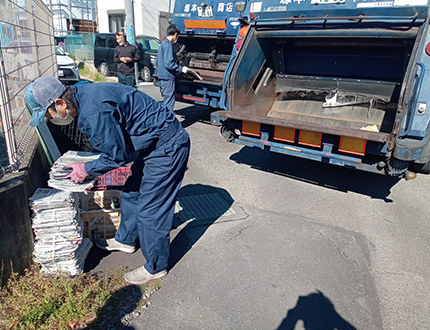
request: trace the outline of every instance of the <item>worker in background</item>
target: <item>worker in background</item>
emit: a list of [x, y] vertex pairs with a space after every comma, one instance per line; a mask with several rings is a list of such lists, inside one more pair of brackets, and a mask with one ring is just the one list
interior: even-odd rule
[[146, 262], [143, 266], [125, 274], [125, 279], [128, 283], [139, 285], [164, 276], [167, 272], [170, 247], [169, 243], [177, 194], [183, 179], [188, 160], [190, 144], [189, 136], [172, 112], [144, 93], [128, 86], [112, 83], [83, 84], [66, 88], [56, 77], [41, 77], [32, 82], [25, 91], [25, 99], [32, 113], [30, 126], [38, 126], [46, 118], [56, 125], [67, 125], [76, 120], [80, 131], [86, 135], [95, 149], [101, 153], [99, 159], [84, 163], [76, 163], [71, 165], [72, 172], [67, 176], [74, 182], [81, 183], [90, 176], [100, 175], [133, 161], [131, 173], [124, 186], [122, 194], [121, 222], [115, 237], [107, 240], [100, 239], [95, 242], [98, 247], [108, 251], [135, 252], [138, 239]]
[[134, 69], [134, 63], [139, 61], [140, 57], [137, 48], [127, 42], [126, 37], [121, 31], [116, 34], [116, 40], [118, 44], [115, 49], [114, 54], [114, 62], [117, 63], [118, 77], [118, 83], [123, 84], [134, 87], [136, 85]]
[[176, 55], [174, 52], [172, 45], [177, 42], [180, 29], [176, 25], [172, 24], [167, 27], [167, 35], [165, 39], [161, 44], [158, 50], [157, 60], [156, 64], [159, 83], [162, 90], [163, 102], [165, 107], [173, 111], [175, 102], [175, 81], [176, 73], [179, 72], [187, 73], [189, 69], [185, 66], [183, 67], [177, 64], [176, 59]]

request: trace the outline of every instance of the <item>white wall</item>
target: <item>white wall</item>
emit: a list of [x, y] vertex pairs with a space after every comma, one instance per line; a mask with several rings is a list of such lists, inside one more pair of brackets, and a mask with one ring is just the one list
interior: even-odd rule
[[100, 33], [106, 33], [110, 32], [109, 29], [108, 12], [112, 13], [113, 11], [124, 12], [125, 7], [124, 2], [124, 0], [98, 0], [97, 3], [98, 28], [98, 29]]
[[[169, 8], [169, 0], [134, 0], [134, 7], [135, 21], [136, 31], [136, 35], [140, 35], [142, 34], [152, 36], [159, 37], [159, 28], [158, 19], [159, 11], [163, 11], [167, 12]], [[125, 7], [124, 0], [98, 0], [98, 24], [100, 33], [105, 33], [109, 32], [108, 11], [110, 12], [118, 10], [124, 10]], [[174, 0], [170, 0], [172, 1], [171, 7], [173, 8]], [[163, 30], [161, 34], [165, 34]]]

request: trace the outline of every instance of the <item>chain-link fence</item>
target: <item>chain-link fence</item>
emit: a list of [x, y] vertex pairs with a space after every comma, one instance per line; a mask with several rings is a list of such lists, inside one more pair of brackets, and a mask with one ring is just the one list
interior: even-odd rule
[[59, 37], [55, 36], [55, 44], [63, 48], [63, 50], [77, 60], [83, 62], [92, 62], [94, 59], [94, 39], [95, 33], [85, 32], [67, 32], [67, 35]]
[[30, 82], [40, 76], [55, 76], [57, 71], [54, 40], [53, 19], [52, 14], [41, 0], [0, 0], [0, 110], [1, 114], [0, 137], [0, 179], [4, 173], [17, 169], [22, 158], [34, 133], [34, 129], [29, 126], [30, 117], [25, 105], [24, 92]]

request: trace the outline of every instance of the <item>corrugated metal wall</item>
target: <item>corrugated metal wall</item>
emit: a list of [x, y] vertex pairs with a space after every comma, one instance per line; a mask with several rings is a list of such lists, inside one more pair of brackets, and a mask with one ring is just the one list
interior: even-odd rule
[[0, 137], [0, 179], [3, 173], [17, 169], [22, 158], [27, 150], [28, 143], [34, 133], [34, 129], [29, 126], [30, 117], [25, 105], [24, 92], [30, 82], [40, 76], [56, 76], [57, 70], [54, 41], [53, 15], [41, 0], [2, 0], [0, 4], [0, 108], [1, 114]]

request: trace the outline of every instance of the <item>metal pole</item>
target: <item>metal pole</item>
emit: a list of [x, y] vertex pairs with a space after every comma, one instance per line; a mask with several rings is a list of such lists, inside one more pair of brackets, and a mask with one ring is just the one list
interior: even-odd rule
[[[136, 48], [136, 51], [139, 52], [139, 51], [136, 40], [135, 22], [134, 7], [134, 0], [131, 1], [132, 5], [132, 19], [133, 27], [132, 31], [133, 35], [133, 41]], [[138, 88], [139, 82], [139, 74], [138, 63], [136, 62], [134, 62], [135, 76], [135, 80], [136, 88]]]
[[[135, 28], [134, 7], [134, 0], [125, 0], [125, 9], [126, 17], [125, 26], [126, 24], [125, 31], [126, 35], [127, 33], [128, 42], [133, 45], [137, 47], [136, 41], [135, 38]], [[138, 85], [138, 64], [136, 61], [134, 64], [135, 78], [135, 82], [137, 88]]]

